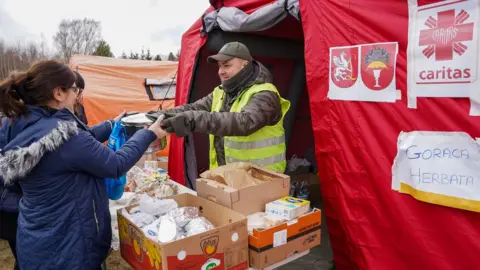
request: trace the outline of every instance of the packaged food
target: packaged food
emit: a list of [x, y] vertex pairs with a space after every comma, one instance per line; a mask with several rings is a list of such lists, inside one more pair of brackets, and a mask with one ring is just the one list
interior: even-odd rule
[[288, 196], [286, 196], [278, 200], [268, 203], [265, 210], [266, 214], [270, 216], [276, 216], [283, 219], [287, 220], [291, 220], [296, 218], [306, 213], [310, 210], [310, 201]]
[[143, 193], [140, 199], [140, 210], [146, 213], [157, 216], [162, 215], [168, 212], [173, 209], [178, 207], [178, 205], [175, 200], [169, 199], [161, 199], [153, 198]]
[[159, 229], [160, 219], [157, 219], [150, 224], [146, 226], [142, 229], [145, 235], [154, 241], [155, 241], [158, 239], [158, 235]]
[[185, 225], [185, 230], [187, 234], [187, 236], [190, 236], [202, 233], [211, 230], [215, 229], [215, 227], [210, 221], [203, 217], [198, 217], [193, 219]]
[[264, 217], [264, 222], [265, 228], [269, 228], [280, 225], [286, 221], [284, 218], [276, 216], [266, 215]]
[[162, 198], [171, 196], [179, 194], [178, 193], [178, 188], [176, 185], [167, 183], [165, 182], [160, 182], [160, 184], [154, 191], [154, 196], [157, 198]]
[[167, 215], [173, 218], [177, 225], [178, 226], [182, 228], [188, 223], [199, 216], [199, 209], [196, 207], [179, 207], [181, 208], [176, 208], [169, 211]]
[[131, 216], [131, 222], [141, 228], [142, 228], [154, 222], [155, 218], [154, 216], [143, 212], [138, 212], [132, 215]]
[[126, 205], [129, 200], [136, 194], [132, 192], [124, 192], [121, 198], [117, 200], [116, 199], [116, 204], [122, 205]]
[[165, 215], [165, 216], [160, 217], [160, 221], [158, 231], [158, 236], [157, 238], [160, 243], [165, 243], [173, 241], [176, 238], [177, 234], [177, 227], [175, 222], [173, 218], [169, 216]]
[[265, 227], [265, 222], [264, 218], [265, 214], [264, 212], [257, 212], [247, 216], [248, 227], [248, 231], [252, 233], [253, 229], [264, 229]]

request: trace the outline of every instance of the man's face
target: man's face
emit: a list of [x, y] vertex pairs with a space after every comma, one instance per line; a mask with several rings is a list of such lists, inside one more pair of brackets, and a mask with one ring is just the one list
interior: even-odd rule
[[223, 82], [233, 77], [234, 76], [244, 68], [248, 63], [248, 61], [238, 58], [233, 58], [233, 59], [226, 61], [221, 62], [220, 60], [218, 63], [219, 68], [218, 72], [221, 82]]

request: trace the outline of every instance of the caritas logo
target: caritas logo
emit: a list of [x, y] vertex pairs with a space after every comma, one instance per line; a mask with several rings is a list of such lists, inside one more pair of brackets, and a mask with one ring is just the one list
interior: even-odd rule
[[476, 77], [476, 70], [478, 59], [478, 27], [477, 0], [458, 0], [456, 1], [442, 1], [436, 4], [429, 5], [425, 8], [419, 7], [418, 13], [415, 26], [417, 30], [415, 56], [416, 84], [470, 84]]

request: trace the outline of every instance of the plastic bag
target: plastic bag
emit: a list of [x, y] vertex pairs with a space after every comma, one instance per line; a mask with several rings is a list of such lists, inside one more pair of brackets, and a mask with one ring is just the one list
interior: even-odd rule
[[291, 159], [287, 161], [287, 168], [286, 172], [289, 173], [295, 173], [293, 172], [300, 173], [308, 173], [310, 168], [311, 164], [308, 160], [295, 157], [297, 156], [295, 155], [293, 155]]
[[202, 233], [211, 230], [215, 229], [215, 226], [208, 220], [204, 217], [198, 217], [194, 219], [193, 219], [185, 226], [185, 230], [187, 233], [187, 237]]
[[[124, 126], [122, 126], [122, 122], [118, 120], [113, 127], [112, 132], [108, 140], [107, 147], [115, 151], [119, 150], [125, 143], [126, 139], [126, 131]], [[105, 181], [107, 192], [109, 199], [113, 200], [117, 200], [121, 198], [123, 194], [126, 181], [126, 175], [122, 175], [119, 179], [106, 178]]]
[[146, 194], [142, 194], [140, 199], [139, 206], [141, 211], [149, 214], [157, 216], [162, 215], [178, 207], [178, 205], [176, 201], [171, 199], [159, 199], [153, 198], [149, 196]]
[[199, 208], [195, 207], [182, 207], [178, 208], [175, 208], [171, 210], [166, 215], [172, 217], [177, 225], [178, 226], [182, 228], [192, 220], [198, 217], [199, 217]]

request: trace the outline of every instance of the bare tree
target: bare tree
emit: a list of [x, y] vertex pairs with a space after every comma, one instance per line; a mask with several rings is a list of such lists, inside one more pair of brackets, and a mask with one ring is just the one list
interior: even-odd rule
[[50, 55], [50, 53], [47, 41], [44, 34], [42, 32], [41, 37], [41, 41], [39, 45], [39, 58], [42, 59], [48, 58]]
[[101, 27], [100, 23], [101, 22], [86, 18], [82, 20], [69, 20], [65, 19], [60, 22], [58, 30], [53, 38], [56, 46], [59, 52], [67, 63], [70, 59], [73, 54], [86, 54], [84, 55], [92, 54], [95, 50], [101, 38]]
[[40, 57], [39, 46], [33, 42], [30, 42], [27, 46], [25, 51], [28, 62], [31, 63], [36, 62]]
[[11, 71], [16, 70], [23, 70], [27, 69], [30, 65], [39, 60], [43, 59], [48, 58], [48, 52], [46, 49], [42, 49], [42, 44], [39, 45], [34, 42], [29, 42], [26, 46], [21, 42], [17, 41], [16, 43], [12, 44], [8, 44], [4, 41], [0, 39], [0, 80], [6, 78]]
[[102, 38], [101, 33], [101, 25], [99, 21], [97, 21], [85, 18], [83, 21], [83, 39], [85, 43], [83, 54], [90, 54], [95, 51], [96, 47], [97, 47], [99, 42]]

